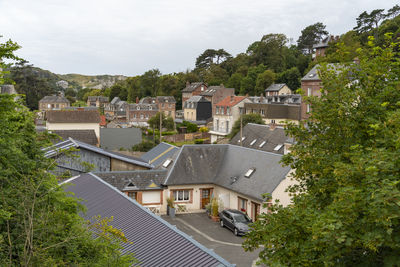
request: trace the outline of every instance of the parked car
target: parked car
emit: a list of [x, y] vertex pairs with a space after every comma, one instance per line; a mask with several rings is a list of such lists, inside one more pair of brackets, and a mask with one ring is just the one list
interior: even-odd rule
[[236, 236], [246, 234], [249, 230], [249, 224], [253, 222], [252, 221], [246, 214], [238, 210], [230, 209], [228, 209], [223, 211], [219, 214], [221, 227], [226, 227], [231, 230], [233, 231], [233, 232]]

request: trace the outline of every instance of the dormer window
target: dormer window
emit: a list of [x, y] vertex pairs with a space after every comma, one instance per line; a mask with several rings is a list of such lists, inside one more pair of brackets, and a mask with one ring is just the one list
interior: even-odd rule
[[152, 110], [152, 106], [149, 106], [149, 110]]
[[204, 86], [202, 84], [201, 89], [201, 91], [204, 91]]
[[140, 106], [137, 106], [137, 110], [140, 110]]
[[284, 144], [278, 144], [274, 149], [274, 151], [279, 151], [283, 145]]
[[247, 178], [251, 178], [249, 177], [255, 172], [255, 168], [250, 168], [245, 174], [244, 176]]
[[163, 164], [162, 166], [165, 168], [167, 168], [170, 164], [172, 161], [171, 159], [167, 159]]

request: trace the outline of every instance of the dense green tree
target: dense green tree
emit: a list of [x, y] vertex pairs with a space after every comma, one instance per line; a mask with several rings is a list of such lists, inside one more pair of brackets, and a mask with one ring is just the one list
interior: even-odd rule
[[161, 74], [161, 72], [157, 69], [153, 69], [148, 71], [147, 71], [142, 75], [140, 76], [140, 80], [141, 96], [157, 96], [157, 95], [159, 88], [159, 81]]
[[375, 28], [377, 28], [380, 22], [385, 18], [384, 9], [375, 9], [369, 13], [365, 11], [359, 15], [359, 16], [356, 20], [358, 25], [354, 27], [353, 30], [357, 31], [359, 33], [369, 32]]
[[[169, 131], [175, 130], [174, 129], [174, 122], [172, 117], [166, 116], [162, 111], [161, 115], [162, 119], [162, 123], [161, 127], [164, 128], [165, 128]], [[158, 113], [149, 119], [148, 122], [149, 126], [154, 129], [160, 129], [160, 114], [158, 111]]]
[[277, 77], [277, 82], [280, 83], [286, 83], [286, 84], [292, 91], [296, 91], [301, 85], [300, 80], [302, 76], [301, 76], [300, 72], [297, 67], [294, 67], [278, 74]]
[[255, 89], [254, 91], [254, 95], [264, 95], [264, 93], [265, 89], [269, 87], [272, 83], [273, 84], [276, 78], [276, 74], [272, 71], [271, 70], [267, 70], [257, 76]]
[[221, 63], [231, 57], [231, 55], [223, 49], [217, 49], [219, 50], [211, 49], [207, 49], [196, 59], [196, 63], [195, 64], [196, 68], [201, 69], [207, 69], [216, 64], [217, 65]]
[[325, 29], [326, 27], [327, 26], [320, 22], [308, 26], [301, 31], [301, 34], [297, 41], [297, 43], [298, 49], [302, 51], [307, 54], [312, 54], [313, 46], [315, 44], [316, 44], [322, 40], [325, 36], [329, 34]]
[[270, 207], [270, 213], [260, 215], [244, 243], [245, 249], [254, 249], [263, 246], [259, 255], [262, 261], [269, 266], [397, 266], [400, 261], [400, 167], [399, 157], [400, 137], [400, 56], [398, 52], [399, 44], [390, 43], [391, 35], [385, 48], [375, 47], [371, 38], [367, 48], [358, 49], [359, 64], [344, 62], [332, 69], [327, 66], [321, 67], [320, 73], [323, 83], [322, 97], [311, 97], [306, 100], [312, 104], [312, 114], [305, 124], [297, 125], [289, 124], [287, 131], [296, 141], [289, 154], [284, 156], [283, 162], [291, 166], [295, 171], [293, 177], [298, 183], [290, 188], [293, 195], [293, 204], [283, 208], [277, 202]]
[[[262, 118], [260, 114], [253, 113], [251, 114], [246, 114], [242, 115], [242, 127], [246, 126], [249, 123], [261, 124], [264, 125], [265, 123]], [[232, 139], [236, 134], [240, 132], [241, 124], [241, 119], [238, 119], [238, 120], [234, 122], [231, 132], [229, 135], [229, 138]]]
[[243, 78], [243, 75], [240, 73], [234, 73], [229, 79], [226, 84], [226, 87], [229, 88], [235, 88], [235, 94], [239, 94], [240, 92], [241, 82]]
[[177, 124], [177, 128], [186, 127], [186, 132], [189, 133], [193, 133], [198, 131], [198, 126], [196, 124], [186, 121], [181, 122], [183, 123]]
[[397, 17], [399, 14], [400, 16], [400, 6], [396, 4], [396, 5], [392, 7], [392, 8], [388, 10], [385, 16], [385, 18], [387, 18], [391, 19]]
[[204, 71], [204, 73], [202, 74], [204, 82], [206, 82], [209, 86], [216, 85], [225, 84], [227, 81], [229, 77], [227, 71], [218, 65], [212, 65], [211, 67]]

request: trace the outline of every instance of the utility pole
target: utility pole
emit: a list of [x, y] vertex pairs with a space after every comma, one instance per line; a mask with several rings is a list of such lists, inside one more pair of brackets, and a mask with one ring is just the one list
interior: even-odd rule
[[160, 113], [160, 121], [159, 136], [160, 134], [159, 139], [159, 143], [161, 143], [162, 133], [162, 116], [161, 109], [159, 113]]
[[240, 145], [243, 146], [242, 142], [243, 140], [243, 136], [242, 127], [243, 129], [242, 125], [243, 123], [243, 119], [242, 112], [243, 114], [243, 109], [242, 107], [240, 114]]

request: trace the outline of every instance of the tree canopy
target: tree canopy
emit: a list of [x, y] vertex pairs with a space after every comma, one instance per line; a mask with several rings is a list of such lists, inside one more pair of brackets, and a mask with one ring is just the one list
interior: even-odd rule
[[290, 187], [290, 191], [293, 195], [293, 204], [285, 207], [273, 202], [270, 213], [261, 215], [244, 243], [244, 248], [252, 250], [264, 246], [260, 254], [261, 260], [270, 266], [396, 266], [400, 261], [400, 149], [400, 66], [399, 44], [391, 42], [391, 36], [387, 34], [387, 43], [382, 47], [375, 46], [372, 36], [367, 47], [358, 49], [357, 53], [360, 63], [356, 64], [343, 61], [335, 65], [323, 65], [320, 69], [323, 87], [321, 98], [311, 97], [306, 99], [312, 106], [312, 114], [305, 124], [297, 125], [289, 124], [287, 132], [297, 140], [291, 149], [291, 153], [284, 156], [283, 162], [295, 170], [293, 177], [298, 184]]
[[313, 45], [316, 44], [322, 40], [325, 36], [329, 34], [326, 30], [326, 25], [320, 22], [308, 26], [301, 31], [301, 34], [297, 41], [298, 48], [308, 54], [311, 54], [313, 49]]
[[[246, 114], [242, 115], [242, 127], [243, 127], [249, 123], [261, 124], [264, 125], [265, 123], [262, 118], [260, 114], [254, 113], [250, 114]], [[239, 118], [238, 120], [234, 122], [231, 132], [229, 135], [230, 139], [232, 139], [236, 134], [240, 132], [241, 122], [241, 121]]]

